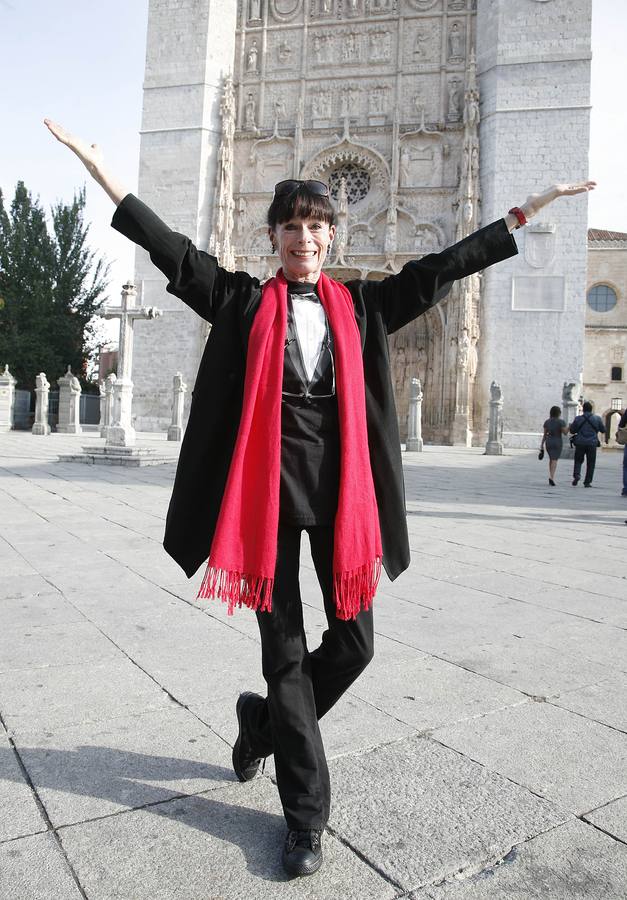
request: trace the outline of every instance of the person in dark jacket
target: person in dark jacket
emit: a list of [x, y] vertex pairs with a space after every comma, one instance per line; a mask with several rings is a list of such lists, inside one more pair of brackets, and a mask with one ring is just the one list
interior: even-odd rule
[[[321, 271], [335, 232], [335, 213], [325, 183], [290, 179], [277, 183], [268, 213], [268, 237], [283, 265], [265, 285], [246, 273], [225, 271], [212, 257], [175, 232], [106, 172], [100, 151], [45, 120], [55, 137], [72, 149], [117, 206], [112, 225], [146, 250], [168, 280], [167, 288], [212, 324], [197, 378], [167, 519], [164, 547], [190, 576], [207, 562], [201, 594], [221, 597], [231, 608], [245, 604], [257, 612], [267, 698], [246, 691], [235, 704], [239, 732], [233, 750], [233, 767], [240, 781], [253, 779], [263, 758], [274, 752], [279, 793], [288, 829], [281, 857], [288, 875], [312, 875], [322, 864], [322, 836], [330, 811], [330, 782], [318, 722], [363, 670], [373, 656], [373, 598], [382, 564], [392, 580], [410, 564], [399, 437], [386, 337], [429, 309], [446, 295], [454, 281], [518, 253], [511, 232], [557, 197], [592, 190], [594, 182], [553, 186], [452, 247], [411, 262], [382, 282], [356, 280], [341, 286]], [[298, 579], [301, 531], [307, 530], [328, 624], [319, 647], [310, 652], [306, 644]]]
[[584, 480], [584, 487], [591, 487], [595, 468], [597, 448], [600, 444], [598, 437], [598, 433], [605, 433], [605, 426], [600, 416], [593, 414], [591, 401], [585, 401], [582, 408], [583, 412], [573, 420], [569, 427], [570, 432], [574, 437], [570, 440], [574, 443], [575, 453], [572, 485], [577, 486], [581, 476], [581, 469], [584, 457], [586, 461], [586, 472]]
[[[622, 496], [627, 497], [627, 443], [623, 447], [623, 463], [622, 467], [623, 477]], [[623, 428], [627, 427], [627, 406], [621, 416], [618, 427]]]

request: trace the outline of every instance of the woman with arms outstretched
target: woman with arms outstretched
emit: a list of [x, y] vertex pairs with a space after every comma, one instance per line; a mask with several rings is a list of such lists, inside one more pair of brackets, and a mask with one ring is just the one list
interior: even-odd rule
[[[557, 197], [591, 190], [593, 182], [553, 186], [452, 247], [406, 264], [400, 272], [380, 282], [357, 280], [342, 285], [321, 272], [335, 232], [335, 213], [325, 183], [288, 179], [277, 184], [267, 215], [269, 241], [282, 262], [278, 273], [265, 284], [244, 272], [228, 272], [181, 234], [171, 231], [154, 213], [106, 172], [101, 152], [46, 120], [52, 134], [74, 152], [117, 206], [112, 226], [145, 249], [168, 280], [167, 288], [212, 324], [198, 373], [166, 524], [164, 547], [190, 577], [207, 562], [201, 595], [221, 597], [230, 609], [244, 604], [257, 612], [267, 698], [247, 692], [237, 699], [238, 736], [233, 749], [233, 767], [240, 781], [253, 779], [263, 758], [274, 752], [278, 788], [288, 830], [281, 859], [289, 876], [313, 874], [322, 864], [322, 835], [330, 812], [330, 782], [318, 722], [365, 668], [373, 654], [373, 600], [382, 564], [392, 580], [410, 564], [400, 446], [386, 338], [444, 298], [455, 281], [518, 253], [511, 232]], [[309, 652], [305, 637], [298, 577], [301, 531], [307, 530], [328, 624], [319, 647]]]

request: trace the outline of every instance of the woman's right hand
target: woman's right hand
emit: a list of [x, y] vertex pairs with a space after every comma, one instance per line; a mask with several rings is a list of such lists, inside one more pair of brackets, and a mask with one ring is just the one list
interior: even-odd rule
[[102, 166], [104, 159], [102, 152], [96, 144], [89, 144], [82, 139], [68, 132], [60, 125], [46, 118], [44, 122], [49, 130], [58, 141], [67, 146], [74, 152], [83, 163], [92, 175]]
[[97, 144], [91, 144], [65, 130], [62, 126], [46, 118], [44, 123], [55, 138], [61, 143], [67, 146], [81, 161], [95, 180], [101, 185], [117, 206], [128, 192], [124, 186], [113, 176], [104, 169], [104, 156]]

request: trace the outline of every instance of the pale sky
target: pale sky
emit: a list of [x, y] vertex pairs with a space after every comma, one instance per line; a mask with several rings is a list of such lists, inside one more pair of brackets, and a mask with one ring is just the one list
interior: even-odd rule
[[[10, 202], [19, 178], [47, 207], [57, 199], [70, 200], [75, 189], [87, 181], [87, 220], [91, 222], [91, 245], [103, 252], [112, 263], [110, 297], [116, 301], [122, 284], [133, 272], [133, 246], [109, 227], [114, 205], [88, 177], [75, 157], [51, 138], [41, 121], [46, 115], [103, 147], [109, 166], [132, 191], [136, 190], [148, 0], [108, 0], [99, 4], [76, 0], [0, 0], [0, 107], [4, 126], [0, 134], [0, 188]], [[623, 94], [627, 78], [627, 2], [623, 0], [593, 0], [592, 118], [589, 173], [564, 173], [565, 178], [581, 178], [588, 175], [600, 183], [590, 198], [589, 226], [627, 232], [627, 182], [624, 172], [627, 149], [627, 119]], [[545, 185], [530, 185], [531, 190]]]

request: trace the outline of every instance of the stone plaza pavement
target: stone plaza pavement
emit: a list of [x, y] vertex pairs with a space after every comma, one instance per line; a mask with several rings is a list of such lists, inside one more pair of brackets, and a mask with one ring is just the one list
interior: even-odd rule
[[[570, 487], [570, 462], [559, 463], [556, 489], [547, 485], [547, 467], [531, 451], [512, 451], [504, 457], [483, 457], [480, 450], [433, 448], [405, 456], [409, 527], [413, 554], [411, 568], [393, 584], [384, 579], [376, 603], [376, 659], [322, 724], [333, 784], [333, 809], [324, 842], [325, 866], [315, 877], [288, 882], [279, 866], [284, 827], [270, 759], [264, 773], [248, 784], [237, 783], [229, 760], [236, 733], [234, 702], [242, 688], [263, 691], [256, 621], [247, 609], [228, 618], [220, 602], [194, 602], [200, 575], [189, 582], [162, 550], [161, 538], [178, 445], [141, 435], [172, 457], [172, 463], [135, 470], [59, 463], [55, 456], [99, 438], [11, 433], [0, 436], [0, 896], [4, 900], [219, 900], [268, 898], [456, 900], [530, 898], [626, 898], [627, 887], [627, 500], [620, 497], [621, 459], [617, 453], [601, 453], [592, 490]], [[316, 643], [325, 620], [304, 538], [302, 588], [310, 641]]]

